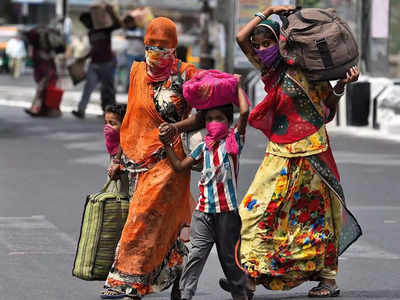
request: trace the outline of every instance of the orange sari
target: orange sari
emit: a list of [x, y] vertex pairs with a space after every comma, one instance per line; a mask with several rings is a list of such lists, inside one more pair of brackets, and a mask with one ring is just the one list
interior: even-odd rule
[[[167, 254], [169, 258], [168, 265], [183, 264], [182, 259], [170, 252], [174, 249], [180, 231], [185, 224], [190, 222], [191, 216], [190, 202], [191, 198], [190, 189], [190, 170], [185, 172], [177, 173], [173, 170], [165, 156], [159, 155], [163, 151], [163, 146], [158, 137], [159, 132], [158, 128], [161, 123], [166, 122], [156, 108], [154, 99], [155, 87], [148, 79], [146, 73], [146, 64], [142, 62], [135, 62], [132, 67], [127, 111], [120, 131], [121, 139], [121, 145], [124, 155], [137, 167], [137, 181], [130, 203], [129, 215], [123, 230], [115, 263], [105, 284], [112, 288], [119, 288], [132, 295], [136, 294], [141, 295], [152, 292], [154, 288], [145, 284], [141, 286], [141, 290], [132, 292], [126, 291], [127, 284], [136, 289], [140, 287], [134, 282], [123, 282], [123, 276], [136, 276], [147, 275], [157, 270], [165, 261]], [[172, 89], [171, 78], [164, 85], [171, 103], [182, 119], [187, 117], [190, 109], [183, 98]], [[181, 63], [179, 72], [184, 81], [188, 80], [195, 74], [195, 68], [192, 64]], [[184, 156], [181, 140], [177, 139], [174, 145], [175, 152], [182, 160]], [[172, 73], [176, 74], [177, 64], [176, 59]], [[118, 272], [120, 276], [113, 276], [113, 272]]]

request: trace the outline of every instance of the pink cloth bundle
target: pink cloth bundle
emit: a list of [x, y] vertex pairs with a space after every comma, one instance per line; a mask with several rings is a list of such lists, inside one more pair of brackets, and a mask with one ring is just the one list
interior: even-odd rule
[[233, 75], [216, 70], [201, 70], [191, 79], [183, 84], [183, 95], [188, 104], [197, 109], [207, 109], [232, 103], [237, 105], [239, 104], [238, 99], [237, 91], [238, 79]]

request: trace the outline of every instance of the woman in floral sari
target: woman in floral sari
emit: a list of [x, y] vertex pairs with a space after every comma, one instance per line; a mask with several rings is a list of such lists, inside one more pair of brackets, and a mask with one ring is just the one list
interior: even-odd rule
[[[361, 230], [357, 222], [346, 207], [337, 169], [331, 151], [325, 126], [334, 116], [337, 104], [347, 83], [357, 80], [359, 73], [356, 67], [349, 69], [346, 79], [340, 80], [332, 90], [329, 82], [309, 82], [299, 69], [288, 66], [281, 60], [277, 43], [280, 32], [279, 24], [266, 18], [272, 14], [286, 11], [294, 8], [285, 6], [273, 6], [256, 15], [237, 35], [237, 40], [241, 48], [248, 58], [261, 72], [267, 95], [263, 101], [254, 108], [249, 117], [249, 124], [263, 132], [269, 139], [266, 155], [260, 166], [239, 210], [242, 220], [241, 263], [249, 274], [248, 291], [250, 298], [255, 290], [256, 284], [263, 284], [267, 289], [278, 290], [287, 290], [293, 288], [306, 281], [313, 280], [321, 282], [308, 293], [312, 297], [322, 297], [337, 296], [340, 292], [336, 284], [336, 277], [338, 265], [338, 256], [361, 235]], [[229, 283], [225, 280], [221, 280], [221, 286], [229, 290]]]
[[[121, 147], [124, 155], [114, 162], [119, 169], [119, 163], [129, 174], [131, 196], [129, 214], [122, 233], [114, 264], [109, 274], [101, 297], [105, 299], [131, 298], [138, 299], [147, 294], [164, 290], [175, 282], [170, 299], [180, 299], [179, 280], [186, 248], [178, 236], [183, 226], [190, 223], [191, 214], [190, 203], [190, 171], [180, 173], [176, 173], [167, 161], [164, 148], [158, 137], [160, 124], [174, 123], [172, 135], [180, 130], [192, 129], [199, 124], [195, 117], [187, 118], [190, 108], [182, 97], [181, 88], [183, 82], [190, 79], [195, 74], [195, 66], [177, 61], [175, 54], [177, 44], [177, 36], [175, 24], [169, 19], [161, 17], [155, 19], [149, 24], [144, 41], [146, 46], [146, 62], [135, 62], [131, 68], [129, 96], [126, 114], [120, 132]], [[182, 160], [184, 156], [181, 140], [179, 137], [174, 143], [174, 150]]]

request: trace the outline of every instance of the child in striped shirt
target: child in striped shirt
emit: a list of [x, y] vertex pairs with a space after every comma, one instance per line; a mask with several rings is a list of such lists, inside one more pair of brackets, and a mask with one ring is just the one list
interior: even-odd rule
[[194, 296], [199, 278], [211, 249], [215, 243], [222, 268], [231, 284], [231, 294], [235, 300], [246, 300], [247, 296], [245, 287], [246, 277], [242, 269], [236, 264], [235, 255], [235, 246], [240, 239], [241, 221], [238, 211], [237, 186], [237, 179], [239, 167], [238, 161], [240, 153], [243, 147], [245, 130], [249, 111], [247, 98], [238, 83], [238, 92], [240, 116], [235, 128], [230, 128], [233, 121], [233, 104], [211, 108], [200, 112], [204, 117], [207, 133], [203, 141], [192, 151], [190, 155], [182, 160], [178, 158], [170, 144], [169, 137], [160, 134], [160, 139], [164, 143], [168, 159], [177, 172], [189, 169], [201, 159], [203, 163], [203, 168], [198, 186], [200, 191], [198, 206], [193, 213], [190, 232], [190, 248], [188, 260], [184, 268], [180, 282], [181, 298], [189, 300]]

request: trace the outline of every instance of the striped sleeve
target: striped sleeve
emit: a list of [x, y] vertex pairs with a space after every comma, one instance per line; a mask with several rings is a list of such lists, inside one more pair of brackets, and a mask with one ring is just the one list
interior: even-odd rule
[[204, 145], [204, 142], [200, 143], [190, 154], [190, 155], [193, 159], [197, 161], [198, 159], [199, 161], [201, 157], [202, 157]]

